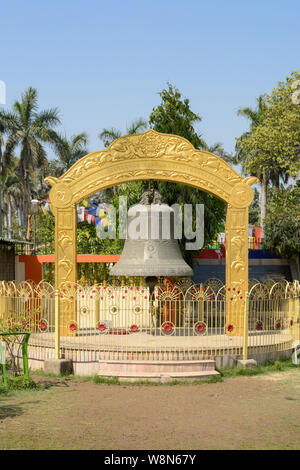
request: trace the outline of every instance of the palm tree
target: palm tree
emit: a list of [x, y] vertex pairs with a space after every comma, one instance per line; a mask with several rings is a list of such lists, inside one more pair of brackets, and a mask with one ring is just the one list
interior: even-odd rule
[[[122, 136], [122, 134], [120, 130], [113, 128], [104, 128], [98, 135], [99, 139], [103, 141], [104, 145], [106, 148], [116, 139]], [[136, 134], [143, 131], [147, 128], [148, 122], [142, 119], [143, 118], [139, 118], [132, 122], [126, 129], [126, 135]], [[105, 200], [110, 200], [117, 195], [118, 191], [116, 187], [112, 187], [105, 190], [99, 195], [100, 199]], [[118, 189], [122, 192], [129, 188], [133, 188], [136, 183], [127, 183]]]
[[54, 160], [57, 168], [56, 172], [60, 173], [56, 176], [59, 176], [69, 169], [74, 163], [88, 153], [87, 147], [88, 143], [88, 137], [85, 132], [72, 136], [69, 140], [66, 136], [64, 137], [60, 136], [56, 146], [56, 152], [59, 158], [58, 160]]
[[[250, 122], [250, 129], [241, 136], [240, 140], [247, 140], [256, 127], [262, 123], [267, 109], [267, 105], [265, 99], [263, 95], [260, 95], [257, 99], [257, 105], [255, 110], [249, 107], [243, 107], [238, 110], [237, 113], [240, 116], [246, 117]], [[254, 176], [259, 178], [261, 187], [260, 196], [260, 214], [261, 224], [263, 224], [263, 221], [266, 215], [266, 210], [267, 188], [269, 180], [266, 168], [261, 168]], [[244, 148], [238, 142], [236, 145], [235, 163], [241, 163], [243, 166], [250, 157], [245, 152]]]
[[[2, 147], [4, 144], [4, 134], [5, 128], [3, 124], [1, 122], [0, 125], [0, 174], [2, 178], [3, 171], [3, 167], [2, 158], [3, 154]], [[2, 237], [2, 185], [1, 183], [0, 190], [0, 237]]]
[[47, 164], [46, 152], [43, 144], [46, 143], [54, 144], [58, 142], [58, 137], [53, 128], [60, 123], [58, 115], [58, 110], [55, 108], [42, 111], [38, 111], [38, 97], [36, 89], [30, 87], [21, 95], [21, 100], [14, 103], [12, 112], [0, 111], [0, 125], [5, 126], [8, 130], [8, 135], [4, 157], [10, 156], [16, 147], [20, 146], [20, 151], [19, 168], [21, 181], [23, 182], [24, 199], [23, 212], [23, 218], [22, 222], [24, 227], [28, 224], [29, 210], [29, 202], [31, 199], [31, 191], [30, 174], [34, 169], [39, 168]]
[[[98, 137], [103, 141], [105, 147], [107, 147], [116, 139], [122, 136], [122, 135], [121, 131], [114, 128], [105, 128], [99, 133]], [[136, 134], [146, 129], [148, 124], [147, 121], [146, 121], [141, 118], [139, 118], [131, 123], [129, 127], [127, 127], [126, 134], [127, 135], [132, 134]]]
[[208, 146], [204, 141], [204, 146], [203, 144], [202, 149], [215, 154], [219, 156], [225, 161], [230, 164], [234, 164], [235, 162], [235, 158], [224, 150], [223, 145], [221, 142], [216, 142], [215, 144]]
[[7, 167], [11, 164], [12, 155], [8, 152], [8, 146], [4, 139], [4, 135], [8, 132], [8, 127], [6, 122], [0, 120], [0, 182], [1, 180], [0, 187], [0, 238], [2, 235], [2, 204], [3, 182], [3, 178], [6, 172]]
[[15, 158], [13, 158], [10, 164], [6, 169], [5, 173], [1, 174], [1, 187], [3, 188], [2, 195], [3, 206], [4, 214], [5, 226], [8, 238], [12, 238], [13, 226], [13, 213], [17, 212], [22, 200], [22, 184], [18, 175], [17, 169], [18, 167], [18, 160]]
[[267, 107], [264, 96], [260, 95], [257, 99], [257, 105], [256, 109], [253, 110], [253, 109], [249, 107], [245, 107], [239, 108], [238, 112], [237, 110], [237, 115], [245, 117], [250, 121], [250, 131], [252, 132], [258, 125], [262, 123]]

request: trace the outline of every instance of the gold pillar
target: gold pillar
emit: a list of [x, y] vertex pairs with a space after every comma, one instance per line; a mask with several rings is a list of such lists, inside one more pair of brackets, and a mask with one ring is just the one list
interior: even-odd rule
[[[74, 204], [66, 208], [57, 208], [55, 212], [55, 289], [61, 289], [63, 284], [76, 283], [77, 279], [77, 252], [76, 248], [77, 234], [77, 216]], [[66, 300], [61, 294], [59, 307], [60, 317], [60, 336], [75, 336], [77, 323], [76, 299]]]
[[248, 290], [248, 208], [235, 208], [228, 204], [226, 223], [226, 324], [225, 326], [227, 334], [235, 335], [239, 336], [244, 334], [244, 318], [246, 293]]

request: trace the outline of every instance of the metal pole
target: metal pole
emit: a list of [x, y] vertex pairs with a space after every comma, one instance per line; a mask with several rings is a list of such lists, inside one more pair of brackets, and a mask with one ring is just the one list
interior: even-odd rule
[[29, 376], [28, 357], [28, 343], [30, 335], [30, 333], [26, 333], [23, 340], [22, 345], [23, 366], [23, 370], [26, 384], [29, 385]]
[[54, 293], [55, 299], [55, 359], [60, 359], [60, 322], [59, 313], [60, 315], [59, 308], [59, 290], [55, 290], [55, 295]]
[[36, 216], [35, 214], [33, 215], [34, 219], [34, 254], [36, 254]]
[[248, 356], [248, 321], [249, 301], [249, 296], [248, 292], [246, 292], [245, 297], [244, 317], [243, 328], [243, 360], [247, 360]]
[[103, 285], [106, 286], [107, 280], [107, 267], [105, 262], [103, 265]]

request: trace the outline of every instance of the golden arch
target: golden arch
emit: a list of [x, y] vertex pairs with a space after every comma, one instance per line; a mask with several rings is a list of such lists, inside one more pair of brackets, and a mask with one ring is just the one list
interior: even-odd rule
[[50, 199], [55, 218], [55, 268], [56, 288], [65, 282], [76, 282], [77, 271], [76, 266], [77, 244], [77, 221], [76, 204], [96, 192], [112, 186], [131, 181], [155, 179], [187, 184], [215, 195], [227, 203], [226, 234], [226, 286], [234, 292], [239, 292], [241, 300], [248, 289], [248, 208], [253, 199], [251, 185], [257, 182], [257, 178], [253, 177], [243, 178], [223, 160], [214, 154], [200, 150], [196, 150], [190, 142], [179, 136], [160, 133], [150, 130], [145, 133], [118, 138], [105, 150], [90, 153], [79, 160], [60, 178], [49, 177], [44, 181], [51, 186]]

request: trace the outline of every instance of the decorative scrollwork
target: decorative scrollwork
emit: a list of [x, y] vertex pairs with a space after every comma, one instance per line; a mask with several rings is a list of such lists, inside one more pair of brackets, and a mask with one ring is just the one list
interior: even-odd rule
[[268, 299], [269, 297], [269, 291], [268, 287], [261, 283], [260, 283], [253, 285], [249, 292], [249, 299], [252, 300], [259, 300]]
[[224, 284], [220, 279], [214, 278], [209, 278], [208, 280], [203, 283], [203, 287], [209, 287], [216, 295], [220, 289], [223, 285]]
[[285, 295], [286, 283], [279, 282], [275, 284], [274, 284], [270, 290], [270, 299], [284, 299], [285, 297]]

